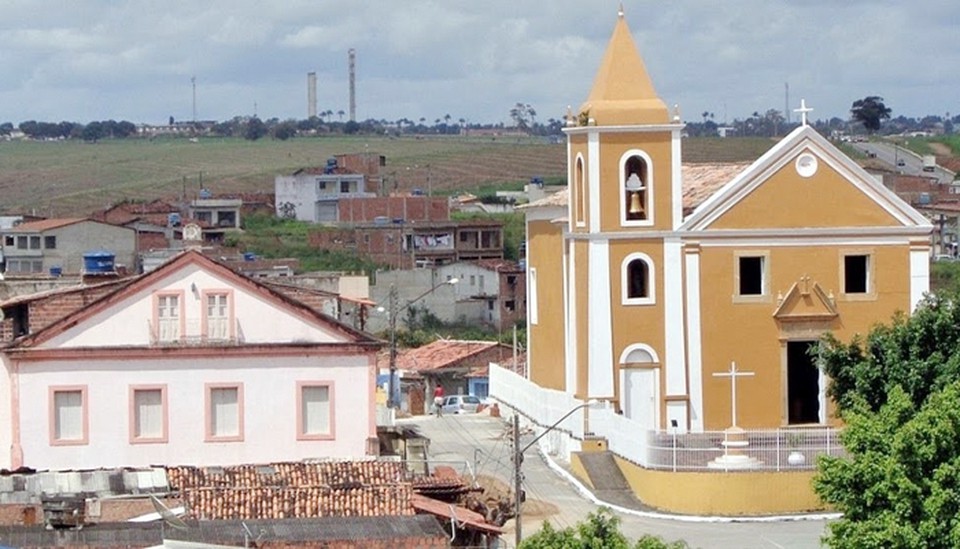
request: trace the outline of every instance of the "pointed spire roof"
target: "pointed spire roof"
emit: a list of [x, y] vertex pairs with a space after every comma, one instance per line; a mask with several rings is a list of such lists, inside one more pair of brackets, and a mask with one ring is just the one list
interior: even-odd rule
[[666, 124], [670, 121], [667, 107], [657, 94], [634, 42], [621, 8], [617, 22], [596, 76], [592, 89], [587, 99], [580, 107], [580, 113], [589, 112], [588, 117], [594, 119], [597, 125]]

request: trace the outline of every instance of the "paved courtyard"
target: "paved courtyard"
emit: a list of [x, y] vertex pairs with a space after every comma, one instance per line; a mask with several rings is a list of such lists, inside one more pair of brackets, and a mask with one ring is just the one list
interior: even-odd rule
[[[708, 522], [689, 517], [658, 518], [643, 514], [618, 512], [624, 533], [632, 540], [646, 534], [655, 534], [669, 541], [683, 538], [691, 547], [710, 548], [820, 548], [819, 540], [825, 529], [825, 520]], [[465, 472], [476, 469], [477, 474], [495, 476], [512, 486], [512, 453], [508, 422], [503, 418], [493, 418], [483, 415], [448, 415], [443, 417], [421, 416], [400, 421], [406, 425], [415, 424], [422, 434], [431, 439], [429, 456], [436, 462], [443, 462]], [[525, 537], [537, 531], [545, 518], [560, 528], [574, 525], [598, 507], [569, 480], [554, 470], [533, 448], [526, 453], [523, 465], [524, 485], [528, 500], [536, 503], [532, 506], [539, 516], [524, 516], [523, 533]], [[504, 547], [513, 547], [515, 527], [512, 520], [505, 525]]]

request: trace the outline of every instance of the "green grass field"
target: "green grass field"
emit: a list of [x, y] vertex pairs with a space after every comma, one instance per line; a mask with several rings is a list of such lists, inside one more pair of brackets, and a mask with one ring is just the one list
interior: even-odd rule
[[[417, 187], [444, 194], [460, 191], [487, 194], [498, 188], [517, 188], [533, 176], [541, 176], [549, 183], [562, 183], [566, 177], [565, 145], [524, 138], [429, 138], [345, 137], [296, 138], [286, 141], [267, 139], [253, 142], [240, 139], [209, 138], [193, 143], [183, 138], [108, 140], [93, 144], [71, 141], [60, 142], [0, 141], [0, 213], [31, 213], [48, 216], [85, 215], [124, 199], [146, 200], [163, 197], [195, 196], [201, 184], [216, 193], [273, 191], [273, 177], [303, 167], [322, 165], [332, 154], [372, 151], [387, 156], [386, 174], [388, 187], [409, 190]], [[729, 138], [686, 139], [683, 143], [684, 162], [721, 162], [754, 160], [775, 143], [770, 139]]]

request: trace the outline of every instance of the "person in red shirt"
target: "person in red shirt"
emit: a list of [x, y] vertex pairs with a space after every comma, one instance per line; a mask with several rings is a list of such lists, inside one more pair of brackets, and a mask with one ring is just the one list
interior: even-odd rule
[[433, 394], [434, 398], [434, 404], [436, 412], [438, 417], [442, 415], [442, 408], [444, 397], [444, 391], [442, 386], [438, 384], [435, 389]]

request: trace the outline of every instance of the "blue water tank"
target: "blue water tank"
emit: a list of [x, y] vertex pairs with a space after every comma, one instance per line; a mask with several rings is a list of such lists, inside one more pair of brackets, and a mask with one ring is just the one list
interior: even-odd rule
[[83, 254], [84, 268], [85, 273], [96, 274], [113, 273], [115, 270], [115, 254], [108, 251], [92, 251]]
[[249, 252], [244, 252], [243, 255], [243, 260], [248, 262], [255, 261], [256, 257], [255, 253]]
[[60, 266], [52, 266], [49, 270], [50, 275], [54, 277], [60, 277], [62, 274], [62, 267]]

